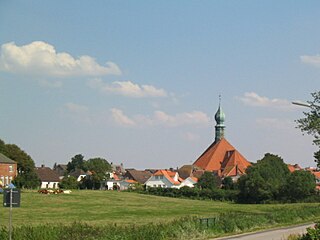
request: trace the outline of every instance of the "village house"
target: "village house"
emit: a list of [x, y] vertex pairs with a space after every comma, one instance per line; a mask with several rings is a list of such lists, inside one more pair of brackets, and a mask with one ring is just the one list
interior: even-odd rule
[[179, 188], [180, 184], [181, 184], [182, 180], [179, 176], [178, 172], [175, 172], [167, 170], [159, 170], [153, 174], [145, 183], [146, 187], [154, 187], [173, 188]]
[[50, 168], [43, 165], [41, 167], [37, 167], [36, 166], [35, 171], [41, 181], [40, 189], [41, 188], [46, 188], [55, 189], [59, 188], [58, 183], [59, 185], [60, 179], [58, 173], [53, 170]]
[[145, 184], [145, 183], [152, 175], [153, 174], [149, 171], [144, 170], [144, 171], [132, 169], [127, 169], [127, 170], [123, 177], [126, 179], [131, 180], [133, 180], [141, 184]]
[[17, 175], [17, 163], [4, 155], [5, 154], [0, 153], [0, 187], [6, 186], [10, 184], [14, 179]]
[[67, 164], [54, 164], [53, 169], [58, 174], [60, 179], [63, 179], [67, 172]]

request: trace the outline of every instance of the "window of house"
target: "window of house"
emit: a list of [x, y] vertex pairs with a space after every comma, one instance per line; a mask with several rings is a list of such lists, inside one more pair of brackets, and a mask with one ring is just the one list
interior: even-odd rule
[[13, 166], [11, 165], [9, 165], [9, 172], [13, 172]]
[[163, 176], [160, 176], [160, 179], [163, 179]]
[[155, 179], [158, 180], [159, 178], [159, 176], [155, 176]]
[[154, 187], [156, 187], [155, 183], [153, 186]]

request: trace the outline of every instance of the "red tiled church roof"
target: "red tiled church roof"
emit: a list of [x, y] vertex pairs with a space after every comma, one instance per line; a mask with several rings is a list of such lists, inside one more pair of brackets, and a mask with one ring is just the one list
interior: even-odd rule
[[206, 171], [217, 171], [220, 175], [225, 176], [233, 176], [240, 175], [244, 174], [247, 167], [252, 164], [244, 157], [224, 138], [223, 138], [216, 142], [212, 143], [200, 157], [195, 161], [194, 165], [203, 169]]

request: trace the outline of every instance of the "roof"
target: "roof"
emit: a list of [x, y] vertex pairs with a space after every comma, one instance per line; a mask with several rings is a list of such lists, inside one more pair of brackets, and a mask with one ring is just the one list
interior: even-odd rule
[[126, 173], [125, 176], [126, 177], [136, 181], [141, 184], [144, 184], [152, 175], [152, 173], [148, 171], [144, 171], [132, 169], [126, 171], [128, 172]]
[[0, 163], [12, 164], [16, 164], [16, 162], [4, 155], [5, 154], [0, 153]]
[[158, 170], [155, 174], [154, 172], [154, 176], [163, 176], [168, 179], [171, 183], [175, 185], [179, 185], [180, 183], [179, 181], [175, 181], [173, 178], [175, 177], [176, 173], [177, 172], [174, 172], [166, 170]]
[[82, 175], [86, 175], [86, 171], [85, 173], [82, 169], [76, 169], [72, 170], [69, 174], [69, 175], [74, 177], [77, 178]]
[[201, 168], [206, 171], [215, 171], [220, 172], [224, 176], [234, 176], [239, 174], [237, 173], [243, 174], [246, 168], [252, 164], [243, 156], [224, 138], [223, 138], [217, 142], [213, 142], [205, 151], [194, 163], [194, 165]]
[[291, 173], [297, 170], [301, 170], [302, 168], [297, 164], [293, 165], [289, 164], [287, 164], [288, 168]]
[[312, 171], [311, 173], [318, 179], [320, 179], [320, 172], [318, 171]]
[[178, 173], [181, 178], [185, 179], [192, 175], [192, 174], [194, 167], [193, 165], [183, 165], [182, 167], [178, 169]]
[[59, 174], [58, 174], [50, 168], [48, 167], [37, 167], [36, 166], [35, 171], [42, 182], [60, 182]]

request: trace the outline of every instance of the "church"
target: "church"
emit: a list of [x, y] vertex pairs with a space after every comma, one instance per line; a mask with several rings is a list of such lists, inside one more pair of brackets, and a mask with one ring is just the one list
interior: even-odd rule
[[209, 171], [215, 173], [222, 178], [227, 177], [231, 177], [235, 182], [241, 175], [245, 174], [245, 171], [251, 164], [245, 157], [226, 140], [225, 135], [225, 115], [222, 110], [220, 102], [218, 109], [215, 115], [216, 126], [215, 127], [215, 139], [213, 143], [206, 149], [194, 163], [193, 166], [199, 169], [199, 168], [205, 171]]

